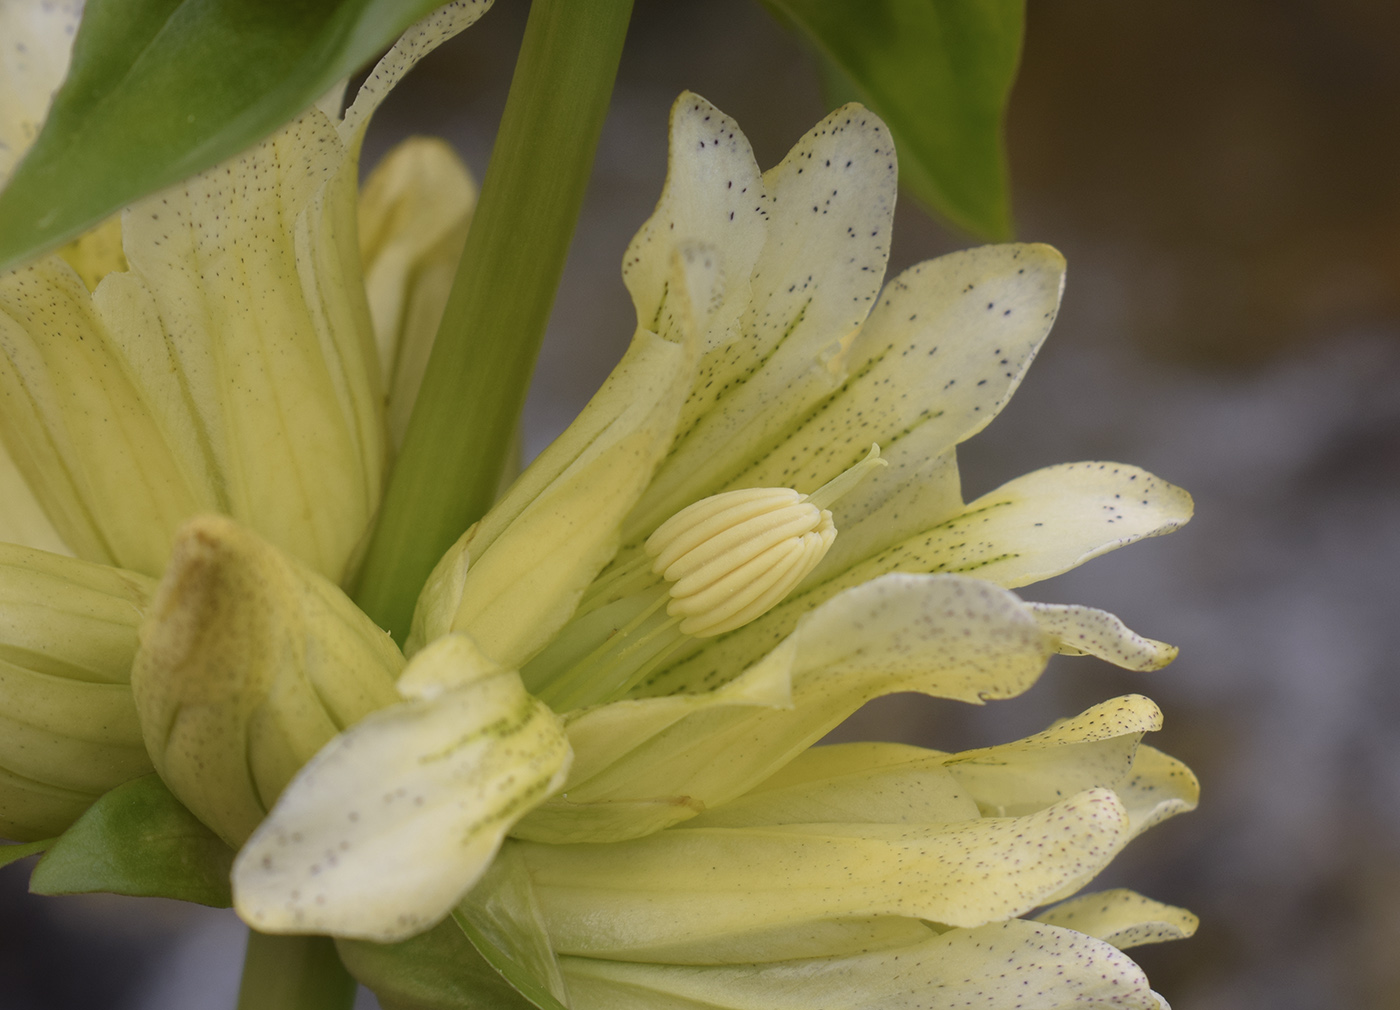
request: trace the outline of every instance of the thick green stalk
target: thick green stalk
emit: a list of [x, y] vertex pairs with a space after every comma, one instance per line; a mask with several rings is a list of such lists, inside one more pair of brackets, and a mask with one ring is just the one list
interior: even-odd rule
[[245, 958], [237, 1010], [348, 1010], [354, 1003], [357, 985], [341, 963], [332, 939], [318, 936], [273, 936], [250, 930]]
[[405, 640], [418, 591], [440, 556], [491, 504], [524, 400], [586, 187], [621, 53], [633, 0], [534, 0], [501, 125], [452, 291], [361, 573], [356, 601], [400, 642]]

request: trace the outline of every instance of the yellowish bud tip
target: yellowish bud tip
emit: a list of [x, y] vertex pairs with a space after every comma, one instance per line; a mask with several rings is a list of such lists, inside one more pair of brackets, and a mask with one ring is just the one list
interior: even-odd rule
[[810, 496], [788, 488], [748, 488], [719, 493], [692, 504], [661, 525], [646, 541], [645, 550], [653, 559], [652, 571], [670, 582], [668, 615], [683, 618], [678, 630], [694, 637], [711, 637], [741, 627], [773, 608], [821, 562], [838, 534], [827, 506], [856, 485], [871, 469], [884, 464], [875, 445], [865, 458]]

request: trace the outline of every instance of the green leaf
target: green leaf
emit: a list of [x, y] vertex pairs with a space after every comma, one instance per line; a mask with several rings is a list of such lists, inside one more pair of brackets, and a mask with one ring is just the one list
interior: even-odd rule
[[53, 845], [56, 839], [46, 839], [28, 843], [0, 846], [0, 868], [46, 850]]
[[407, 26], [440, 4], [437, 0], [89, 0], [75, 42], [70, 69], [35, 144], [0, 195], [0, 270], [12, 267], [70, 239], [136, 199], [210, 167], [254, 143], [301, 112], [397, 38]]
[[404, 942], [389, 944], [343, 939], [335, 941], [342, 960], [357, 980], [374, 991], [385, 1010], [530, 1010], [531, 1004], [510, 986], [494, 968], [484, 960], [456, 924], [448, 920], [432, 930]]
[[892, 131], [899, 157], [900, 180], [916, 198], [960, 228], [989, 239], [1008, 239], [1012, 231], [1003, 130], [1005, 109], [1019, 60], [1024, 24], [1024, 0], [767, 0], [762, 0], [783, 21], [799, 29], [825, 58], [828, 93], [843, 100], [858, 99], [884, 119]]
[[231, 906], [229, 875], [235, 853], [176, 799], [155, 774], [131, 781], [106, 793], [55, 842], [35, 869], [30, 882], [30, 892], [51, 895], [102, 891], [128, 895], [169, 897], [217, 907]]

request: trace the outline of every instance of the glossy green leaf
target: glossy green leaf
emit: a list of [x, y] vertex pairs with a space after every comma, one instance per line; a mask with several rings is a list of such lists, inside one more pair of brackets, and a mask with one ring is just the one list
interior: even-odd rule
[[391, 43], [408, 25], [442, 3], [438, 0], [89, 0], [75, 43], [70, 70], [35, 143], [0, 196], [0, 269], [8, 268], [66, 241], [138, 198], [219, 163], [291, 119]]
[[0, 868], [4, 867], [33, 855], [43, 852], [54, 844], [55, 839], [46, 839], [28, 843], [0, 846]]
[[231, 906], [229, 875], [235, 853], [181, 804], [154, 774], [127, 783], [105, 794], [52, 845], [31, 876], [30, 891], [40, 894], [107, 892], [138, 896], [169, 897], [217, 907]]
[[763, 0], [782, 20], [800, 30], [825, 59], [828, 89], [834, 99], [861, 101], [885, 120], [895, 138], [901, 182], [911, 194], [957, 226], [986, 239], [1006, 239], [1012, 231], [1003, 129], [1005, 108], [1018, 65], [1024, 25], [1024, 0], [863, 0]]
[[506, 982], [498, 972], [483, 959], [457, 925], [449, 920], [429, 931], [401, 943], [383, 944], [358, 940], [336, 940], [337, 948], [345, 965], [360, 982], [374, 991], [385, 1010], [530, 1010], [531, 1004]]

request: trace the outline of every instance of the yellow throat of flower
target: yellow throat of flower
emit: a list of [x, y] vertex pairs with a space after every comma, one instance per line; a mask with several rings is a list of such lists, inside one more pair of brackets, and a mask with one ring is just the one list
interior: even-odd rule
[[809, 495], [790, 488], [743, 488], [712, 495], [685, 508], [660, 525], [644, 543], [642, 553], [594, 580], [574, 618], [549, 647], [521, 671], [527, 684], [558, 711], [617, 699], [672, 658], [691, 640], [716, 636], [742, 627], [775, 607], [816, 568], [838, 536], [829, 507], [875, 469], [886, 465], [875, 445], [865, 458]]

